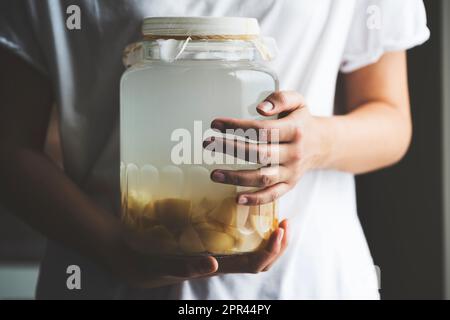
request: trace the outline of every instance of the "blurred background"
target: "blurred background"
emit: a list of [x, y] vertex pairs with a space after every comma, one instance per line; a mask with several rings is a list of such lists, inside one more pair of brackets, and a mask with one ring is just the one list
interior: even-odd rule
[[[381, 294], [383, 299], [450, 299], [450, 0], [426, 0], [429, 24], [432, 34], [431, 40], [425, 45], [409, 52], [410, 87], [415, 129], [413, 144], [405, 160], [398, 166], [381, 172], [357, 178], [359, 215], [367, 236], [374, 260], [381, 270]], [[38, 274], [39, 262], [44, 253], [45, 239], [23, 224], [3, 209], [0, 203], [0, 299], [33, 298]], [[61, 166], [57, 115], [54, 111], [48, 134], [46, 150], [50, 157]]]
[[357, 178], [359, 215], [364, 227], [375, 262], [381, 269], [382, 299], [450, 299], [450, 20], [450, 1], [426, 0], [426, 4], [432, 37], [426, 45], [413, 50], [409, 54], [409, 74], [414, 126], [414, 138], [412, 146], [405, 160], [399, 166], [377, 173]]

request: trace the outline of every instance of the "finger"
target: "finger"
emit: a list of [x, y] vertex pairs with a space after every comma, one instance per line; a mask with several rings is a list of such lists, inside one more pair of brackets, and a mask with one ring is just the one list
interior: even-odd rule
[[261, 164], [264, 165], [269, 165], [282, 163], [290, 161], [292, 152], [290, 152], [292, 148], [290, 144], [264, 144], [250, 143], [245, 141], [233, 139], [226, 139], [219, 137], [211, 137], [203, 143], [204, 148], [207, 150], [224, 154], [229, 155], [248, 162]]
[[260, 252], [254, 253], [252, 264], [254, 269], [258, 272], [263, 271], [271, 262], [275, 260], [279, 253], [281, 249], [281, 243], [284, 236], [284, 230], [278, 227], [272, 234], [266, 247]]
[[162, 258], [152, 257], [152, 261], [149, 262], [149, 272], [158, 274], [162, 276], [180, 278], [184, 278], [186, 279], [199, 277], [212, 274], [216, 272], [218, 268], [218, 261], [213, 257], [184, 258]]
[[215, 182], [225, 184], [248, 187], [266, 188], [284, 181], [287, 181], [290, 177], [290, 172], [285, 166], [276, 166], [272, 167], [266, 167], [255, 170], [243, 170], [239, 171], [225, 170], [216, 170], [212, 172], [211, 179]]
[[250, 140], [268, 143], [266, 142], [274, 143], [287, 142], [291, 141], [295, 138], [297, 126], [292, 125], [292, 121], [290, 121], [286, 118], [277, 120], [252, 120], [246, 119], [224, 118], [216, 118], [211, 124], [211, 128], [220, 131], [221, 133], [225, 133], [243, 137]]
[[278, 255], [269, 265], [265, 267], [263, 271], [268, 271], [272, 267], [276, 260], [283, 255], [287, 248], [290, 235], [289, 225], [288, 220], [283, 220], [278, 226], [284, 230], [284, 234], [283, 238], [281, 242], [281, 249]]
[[243, 193], [239, 194], [237, 200], [238, 204], [242, 205], [251, 206], [259, 205], [273, 202], [289, 191], [291, 188], [290, 183], [282, 182], [267, 188], [251, 193]]
[[272, 234], [265, 249], [258, 252], [237, 256], [224, 257], [218, 258], [219, 262], [219, 273], [258, 273], [262, 271], [268, 264], [272, 259], [278, 255], [281, 248], [281, 240], [284, 231], [281, 229], [276, 229]]
[[280, 228], [284, 229], [284, 236], [281, 245], [281, 250], [280, 254], [283, 254], [286, 249], [288, 245], [290, 234], [290, 230], [289, 223], [287, 219], [284, 219], [279, 225]]
[[277, 260], [280, 255], [280, 253], [282, 249], [282, 244], [285, 234], [284, 229], [280, 228], [277, 229], [277, 234], [275, 234], [275, 244], [272, 245], [272, 247], [267, 246], [266, 250], [270, 253], [266, 255], [266, 259], [262, 261], [259, 267], [260, 272], [265, 271], [266, 268]]
[[294, 91], [278, 91], [273, 93], [257, 106], [257, 110], [261, 115], [266, 116], [281, 115], [281, 117], [293, 111], [301, 108], [305, 106], [305, 101], [302, 95]]

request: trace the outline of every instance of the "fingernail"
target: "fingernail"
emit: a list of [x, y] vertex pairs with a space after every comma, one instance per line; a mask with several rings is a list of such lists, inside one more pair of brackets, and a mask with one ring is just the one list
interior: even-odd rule
[[248, 203], [248, 199], [245, 197], [239, 197], [238, 202], [238, 204], [244, 205]]
[[264, 102], [259, 105], [259, 109], [265, 112], [269, 112], [273, 110], [274, 109], [274, 105], [270, 102], [266, 101]]
[[214, 120], [211, 125], [212, 130], [213, 129], [216, 129], [220, 131], [223, 131], [224, 128], [224, 124], [220, 121], [218, 121]]
[[284, 229], [280, 229], [280, 231], [277, 237], [277, 242], [280, 243], [281, 243], [282, 240], [284, 235]]
[[203, 141], [203, 148], [206, 148], [212, 144], [215, 140], [215, 138], [213, 137], [211, 137]]
[[225, 176], [222, 172], [216, 171], [214, 171], [212, 177], [213, 181], [218, 182], [225, 182]]

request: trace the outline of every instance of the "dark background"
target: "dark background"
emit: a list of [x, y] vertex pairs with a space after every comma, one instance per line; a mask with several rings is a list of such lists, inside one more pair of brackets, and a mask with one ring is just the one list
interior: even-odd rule
[[[398, 166], [373, 174], [357, 178], [359, 215], [367, 236], [375, 263], [381, 268], [381, 294], [384, 299], [444, 299], [444, 248], [443, 137], [443, 90], [450, 88], [444, 88], [442, 83], [443, 39], [442, 25], [444, 16], [450, 18], [450, 12], [443, 13], [443, 0], [427, 0], [426, 3], [432, 38], [425, 46], [412, 50], [409, 54], [410, 86], [415, 130], [413, 144], [405, 160]], [[37, 263], [42, 256], [45, 240], [0, 208], [0, 263]], [[50, 128], [47, 148], [48, 152], [57, 162], [60, 158], [58, 147], [58, 131], [55, 121]]]
[[409, 67], [410, 89], [414, 122], [414, 137], [412, 146], [407, 156], [401, 164], [393, 168], [357, 178], [359, 216], [364, 227], [375, 263], [381, 268], [382, 292], [383, 299], [444, 299], [444, 252], [443, 145], [443, 90], [450, 90], [442, 86], [443, 36], [442, 22], [444, 16], [450, 19], [450, 12], [443, 13], [442, 1], [426, 0], [429, 25], [432, 33], [431, 40], [423, 46], [409, 52]]

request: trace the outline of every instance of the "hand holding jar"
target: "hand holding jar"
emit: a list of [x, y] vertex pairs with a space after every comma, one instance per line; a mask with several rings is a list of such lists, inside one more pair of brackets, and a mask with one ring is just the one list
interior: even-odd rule
[[243, 170], [239, 171], [227, 170], [215, 170], [211, 176], [214, 182], [246, 187], [254, 187], [259, 188], [257, 192], [250, 192], [241, 193], [238, 197], [238, 204], [243, 205], [261, 205], [275, 201], [285, 194], [295, 186], [303, 174], [309, 170], [323, 167], [330, 149], [330, 144], [326, 138], [320, 118], [314, 117], [310, 114], [303, 98], [299, 93], [290, 91], [273, 93], [263, 102], [257, 106], [257, 112], [266, 117], [278, 116], [277, 120], [256, 120], [219, 118], [213, 121], [211, 127], [224, 133], [228, 130], [246, 132], [252, 129], [264, 136], [261, 143], [248, 143], [240, 141], [214, 138], [214, 142], [210, 140], [205, 145], [211, 147], [212, 143], [218, 143], [226, 146], [221, 149], [232, 155], [242, 155], [246, 157], [256, 153], [260, 165], [270, 161], [270, 165], [253, 170]]
[[[256, 273], [268, 271], [272, 265], [284, 252], [287, 247], [289, 234], [288, 223], [284, 220], [275, 231], [271, 235], [267, 245], [264, 249], [256, 252], [243, 255], [234, 255], [217, 257], [205, 255], [206, 256], [177, 256], [149, 255], [140, 253], [130, 246], [128, 240], [122, 241], [114, 241], [115, 245], [109, 245], [103, 252], [102, 264], [122, 279], [128, 284], [136, 287], [149, 288], [159, 287], [179, 283], [183, 281], [215, 276], [222, 274], [241, 273]], [[116, 238], [124, 240], [121, 235]]]

